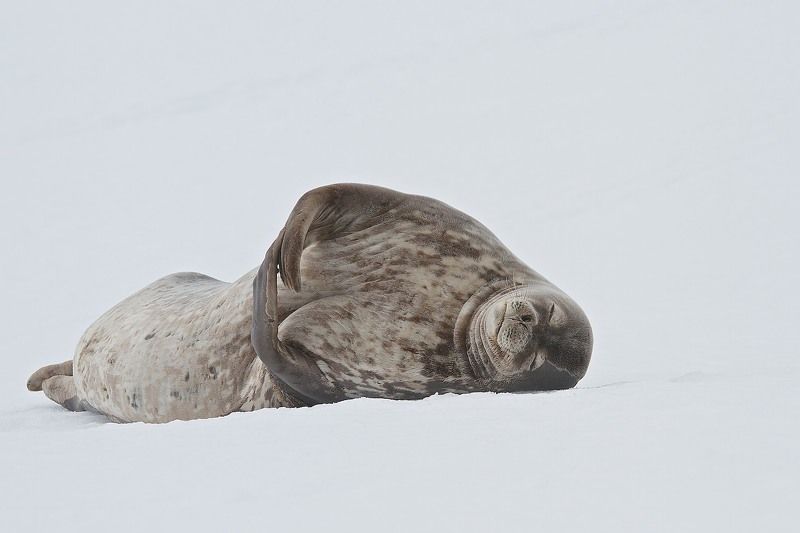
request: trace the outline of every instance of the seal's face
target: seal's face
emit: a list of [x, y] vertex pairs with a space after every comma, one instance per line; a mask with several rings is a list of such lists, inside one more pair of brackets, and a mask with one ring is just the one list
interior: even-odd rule
[[586, 373], [592, 349], [592, 333], [587, 317], [574, 301], [561, 291], [547, 282], [543, 281], [503, 288], [496, 291], [477, 308], [472, 318], [470, 340], [471, 360], [481, 368], [481, 373], [495, 380], [528, 382], [540, 380], [533, 379], [545, 362], [563, 375], [557, 385], [549, 386], [544, 382], [541, 388], [564, 388], [564, 384], [572, 387]]

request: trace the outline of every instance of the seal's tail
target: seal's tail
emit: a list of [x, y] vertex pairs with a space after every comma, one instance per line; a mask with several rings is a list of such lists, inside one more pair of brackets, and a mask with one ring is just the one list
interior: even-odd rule
[[31, 375], [27, 382], [27, 388], [31, 391], [43, 391], [48, 398], [70, 410], [76, 411], [83, 410], [81, 403], [77, 397], [77, 393], [73, 377], [73, 361], [69, 360], [59, 364], [48, 365], [38, 370]]

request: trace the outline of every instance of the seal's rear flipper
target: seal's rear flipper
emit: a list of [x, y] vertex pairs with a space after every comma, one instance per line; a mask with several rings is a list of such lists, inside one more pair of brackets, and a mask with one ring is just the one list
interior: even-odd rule
[[73, 376], [73, 359], [59, 364], [54, 364], [43, 367], [38, 370], [31, 375], [27, 382], [27, 388], [31, 391], [42, 391], [42, 386], [44, 381], [54, 376]]
[[72, 376], [60, 375], [56, 375], [45, 380], [42, 384], [42, 388], [46, 396], [50, 399], [69, 410], [74, 411], [84, 411], [85, 409], [82, 402], [78, 399], [74, 379]]

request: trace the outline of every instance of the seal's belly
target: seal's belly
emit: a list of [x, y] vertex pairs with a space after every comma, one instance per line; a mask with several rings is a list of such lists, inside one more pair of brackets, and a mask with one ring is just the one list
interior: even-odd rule
[[119, 420], [161, 421], [222, 416], [238, 409], [243, 401], [243, 388], [251, 366], [258, 361], [249, 339], [250, 329], [249, 309], [240, 303], [232, 308], [225, 297], [230, 285], [199, 274], [176, 274], [159, 280], [125, 300], [100, 317], [84, 334], [77, 347], [74, 360], [74, 373], [78, 396], [97, 410]]

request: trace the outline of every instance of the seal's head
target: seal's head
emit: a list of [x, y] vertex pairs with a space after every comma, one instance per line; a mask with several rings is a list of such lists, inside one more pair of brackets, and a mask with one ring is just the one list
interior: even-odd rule
[[522, 283], [501, 282], [484, 287], [465, 304], [457, 325], [456, 338], [457, 345], [459, 340], [458, 325], [467, 330], [461, 337], [471, 367], [476, 375], [509, 385], [518, 390], [543, 390], [573, 387], [586, 373], [592, 350], [592, 332], [587, 317], [576, 303], [559, 289], [543, 279]]

